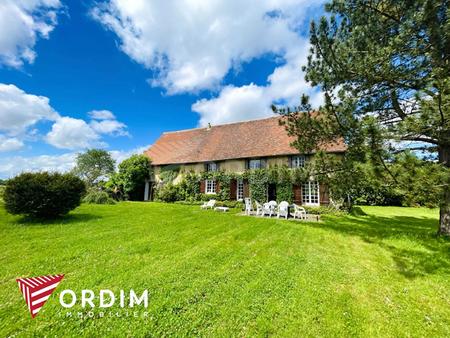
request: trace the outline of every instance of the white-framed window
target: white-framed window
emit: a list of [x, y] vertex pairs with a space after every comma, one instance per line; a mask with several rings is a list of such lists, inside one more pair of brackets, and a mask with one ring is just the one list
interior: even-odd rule
[[249, 160], [249, 169], [260, 169], [264, 167], [264, 163], [263, 160], [259, 159], [253, 159]]
[[297, 156], [293, 156], [291, 159], [291, 167], [294, 168], [303, 168], [305, 165], [306, 159], [304, 155], [299, 155]]
[[240, 180], [237, 180], [237, 187], [236, 192], [237, 190], [237, 197], [236, 195], [237, 200], [241, 200], [244, 199], [244, 183], [242, 179], [238, 179]]
[[302, 184], [302, 204], [307, 205], [316, 205], [314, 206], [320, 205], [319, 194], [319, 183], [316, 181], [310, 181]]
[[206, 188], [205, 192], [207, 193], [205, 194], [215, 194], [216, 192], [216, 181], [214, 180], [206, 180], [205, 184]]
[[218, 167], [216, 162], [210, 162], [206, 164], [206, 171], [208, 172], [217, 171]]

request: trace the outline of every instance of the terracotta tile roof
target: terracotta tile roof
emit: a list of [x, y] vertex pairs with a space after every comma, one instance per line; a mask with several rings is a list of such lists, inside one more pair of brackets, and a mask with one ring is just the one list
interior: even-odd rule
[[[272, 156], [298, 154], [297, 150], [289, 145], [294, 140], [286, 134], [285, 127], [279, 125], [280, 116], [270, 118], [213, 126], [209, 128], [201, 128], [171, 132], [166, 132], [144, 153], [151, 158], [154, 165], [178, 164], [225, 160], [230, 159], [258, 157], [268, 157]], [[347, 148], [341, 139], [336, 142], [326, 145], [322, 148], [329, 152], [344, 152]]]

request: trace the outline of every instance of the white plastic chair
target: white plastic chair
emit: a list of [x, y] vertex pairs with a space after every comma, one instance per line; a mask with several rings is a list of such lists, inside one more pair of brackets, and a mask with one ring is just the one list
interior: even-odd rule
[[275, 210], [277, 206], [277, 202], [275, 201], [269, 201], [271, 202], [264, 203], [263, 208], [263, 215], [269, 215], [269, 217], [270, 217], [275, 214]]
[[263, 206], [257, 201], [255, 201], [256, 209], [256, 216], [261, 215], [261, 216], [265, 215], [263, 213]]
[[247, 215], [251, 215], [251, 214], [253, 210], [252, 203], [250, 198], [246, 198], [244, 199], [245, 203], [245, 214]]
[[216, 200], [213, 199], [206, 202], [202, 205], [201, 204], [201, 209], [213, 209], [216, 203]]
[[299, 219], [306, 219], [307, 215], [306, 211], [303, 207], [297, 206], [299, 205], [294, 204], [294, 213], [293, 211], [292, 215], [295, 220], [298, 216]]
[[287, 220], [289, 213], [289, 203], [285, 201], [283, 201], [278, 205], [277, 218], [280, 218], [280, 216], [285, 217]]

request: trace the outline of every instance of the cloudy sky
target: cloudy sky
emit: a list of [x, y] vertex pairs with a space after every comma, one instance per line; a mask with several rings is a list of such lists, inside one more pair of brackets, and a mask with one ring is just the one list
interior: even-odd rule
[[161, 132], [270, 116], [272, 103], [295, 105], [301, 93], [309, 93], [315, 106], [321, 103], [321, 95], [306, 84], [300, 69], [308, 53], [308, 23], [324, 14], [321, 1], [295, 0], [112, 0], [108, 1], [74, 0], [0, 0], [0, 178], [9, 177], [23, 170], [66, 170], [71, 168], [76, 153], [92, 147], [108, 149], [118, 161], [135, 152], [141, 152], [159, 137]]

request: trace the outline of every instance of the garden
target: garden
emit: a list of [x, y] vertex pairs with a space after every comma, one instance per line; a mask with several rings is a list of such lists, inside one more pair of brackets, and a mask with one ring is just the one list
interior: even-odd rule
[[[64, 217], [45, 221], [7, 214], [0, 206], [1, 245], [2, 249], [0, 271], [1, 289], [0, 336], [80, 336], [106, 336], [112, 334], [123, 336], [268, 336], [422, 336], [445, 337], [450, 335], [450, 315], [448, 283], [450, 279], [450, 241], [435, 236], [438, 219], [438, 209], [361, 206], [348, 215], [326, 215], [320, 223], [298, 222], [240, 216], [236, 210], [226, 214], [200, 210], [198, 206], [162, 203], [120, 202], [113, 205], [83, 204]], [[58, 302], [59, 293], [66, 288], [79, 292], [83, 289], [109, 289], [114, 291], [130, 288], [139, 291], [149, 289], [148, 316], [128, 317], [118, 305], [109, 310], [120, 313], [122, 317], [66, 317], [67, 311]], [[61, 273], [66, 276], [35, 319], [31, 319], [14, 279], [25, 276], [36, 276]], [[87, 311], [78, 304], [71, 311], [87, 316]]]
[[[151, 173], [150, 161], [144, 156], [135, 155], [119, 164], [118, 169], [106, 152], [93, 150], [79, 155], [77, 166], [71, 173], [24, 173], [1, 183], [0, 220], [2, 255], [0, 274], [2, 304], [0, 308], [0, 334], [6, 336], [76, 336], [81, 332], [87, 336], [106, 336], [112, 333], [123, 336], [268, 336], [428, 336], [445, 337], [450, 334], [450, 294], [447, 287], [450, 276], [450, 240], [436, 235], [439, 209], [420, 207], [420, 190], [402, 191], [386, 190], [386, 186], [373, 184], [362, 167], [356, 181], [358, 190], [348, 190], [360, 199], [359, 204], [392, 203], [388, 196], [400, 197], [402, 206], [410, 203], [416, 207], [360, 206], [354, 205], [350, 208], [322, 208], [308, 211], [322, 213], [321, 222], [294, 221], [245, 216], [241, 211], [241, 202], [228, 202], [229, 191], [224, 188], [217, 197], [225, 204], [235, 203], [228, 214], [201, 209], [197, 201], [206, 198], [199, 193], [199, 180], [212, 177], [225, 187], [233, 176], [222, 172], [196, 174], [188, 172], [177, 186], [173, 182], [178, 173], [175, 169], [164, 173], [157, 198], [175, 203], [130, 201]], [[110, 290], [115, 293], [130, 289], [149, 292], [149, 307], [131, 311], [117, 304], [107, 309], [86, 308], [77, 303], [69, 310], [61, 306], [59, 296], [67, 288], [79, 294], [84, 290]], [[17, 287], [16, 278], [64, 273], [64, 280], [36, 317], [32, 319]], [[281, 188], [308, 175], [308, 168], [296, 171], [276, 167], [244, 173], [254, 194], [263, 193], [264, 185], [271, 181]], [[432, 175], [434, 167], [414, 168], [418, 175]], [[406, 166], [394, 163], [390, 170]]]

